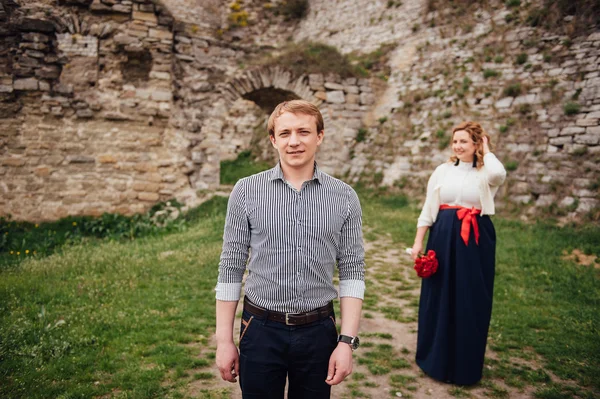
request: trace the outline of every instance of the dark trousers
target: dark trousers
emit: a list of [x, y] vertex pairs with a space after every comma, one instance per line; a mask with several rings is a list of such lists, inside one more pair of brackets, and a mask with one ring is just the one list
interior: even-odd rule
[[289, 378], [288, 399], [330, 399], [330, 386], [325, 382], [330, 355], [337, 345], [337, 332], [333, 314], [325, 319], [301, 326], [291, 326], [257, 317], [245, 310], [243, 311], [240, 338], [240, 384], [244, 399], [283, 399], [286, 378]]

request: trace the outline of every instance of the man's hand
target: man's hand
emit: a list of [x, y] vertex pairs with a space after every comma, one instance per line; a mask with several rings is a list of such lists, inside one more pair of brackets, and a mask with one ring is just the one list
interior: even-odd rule
[[349, 344], [339, 342], [337, 347], [332, 354], [330, 358], [327, 376], [326, 383], [330, 385], [336, 385], [342, 382], [346, 377], [352, 373], [352, 350]]
[[218, 344], [216, 354], [216, 364], [220, 372], [222, 379], [233, 383], [237, 382], [236, 378], [239, 374], [239, 355], [238, 350], [233, 341], [225, 343]]

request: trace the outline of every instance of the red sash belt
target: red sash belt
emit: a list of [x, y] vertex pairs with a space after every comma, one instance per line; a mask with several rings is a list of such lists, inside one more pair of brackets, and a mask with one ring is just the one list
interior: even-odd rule
[[478, 246], [479, 236], [479, 230], [477, 220], [475, 216], [481, 213], [481, 209], [471, 208], [471, 209], [460, 206], [451, 206], [446, 204], [442, 204], [439, 209], [441, 210], [446, 209], [457, 209], [457, 216], [459, 220], [462, 220], [461, 231], [461, 236], [466, 246], [468, 246], [468, 244], [471, 226], [472, 224], [476, 243]]

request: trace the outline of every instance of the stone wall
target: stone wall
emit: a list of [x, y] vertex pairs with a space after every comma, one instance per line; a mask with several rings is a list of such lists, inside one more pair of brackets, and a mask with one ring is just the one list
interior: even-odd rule
[[[285, 14], [283, 1], [266, 2], [210, 0], [199, 3], [188, 0], [68, 0], [58, 6], [50, 2], [0, 2], [0, 214], [31, 220], [53, 219], [72, 214], [129, 213], [142, 212], [156, 202], [175, 197], [193, 205], [198, 190], [215, 188], [219, 184], [220, 160], [235, 158], [240, 152], [253, 147], [266, 160], [274, 161], [264, 124], [274, 100], [304, 98], [318, 105], [324, 114], [327, 135], [317, 159], [324, 170], [354, 182], [361, 180], [405, 189], [413, 188], [419, 197], [432, 168], [449, 157], [449, 129], [466, 118], [480, 121], [492, 135], [498, 155], [509, 168], [509, 180], [497, 197], [501, 204], [532, 205], [531, 210], [581, 214], [598, 208], [598, 179], [600, 90], [598, 33], [573, 39], [509, 22], [511, 13], [501, 1], [456, 20], [444, 17], [451, 9], [424, 14], [426, 1], [397, 2], [357, 0], [311, 0], [309, 13], [303, 20], [290, 20]], [[275, 54], [289, 39], [322, 41], [348, 53], [367, 53], [388, 42], [397, 44], [388, 63], [392, 74], [368, 79], [344, 78], [331, 74], [292, 75], [284, 66], [245, 66], [249, 56], [267, 52]]]
[[[265, 158], [273, 159], [266, 131], [254, 128], [263, 124], [268, 113], [260, 99], [271, 92], [291, 98], [304, 98], [320, 106], [327, 120], [328, 134], [322, 164], [327, 171], [336, 172], [346, 163], [350, 146], [373, 97], [369, 82], [322, 75], [294, 76], [283, 67], [244, 69], [239, 62], [265, 45], [276, 49], [297, 26], [266, 7], [249, 1], [233, 8], [229, 2], [215, 1], [199, 6], [180, 1], [93, 1], [54, 7], [38, 2], [2, 8], [0, 67], [0, 177], [0, 215], [11, 215], [14, 219], [49, 220], [71, 215], [117, 212], [127, 214], [144, 211], [156, 202], [174, 198], [193, 204], [198, 190], [219, 186], [220, 160], [233, 158], [250, 147], [254, 136]], [[233, 12], [245, 15], [242, 21], [232, 18]]]
[[27, 3], [19, 7], [5, 7], [1, 33], [3, 46], [0, 52], [1, 95], [0, 136], [0, 215], [11, 214], [15, 219], [44, 220], [79, 214], [99, 215], [104, 212], [135, 213], [144, 211], [155, 202], [171, 198], [189, 185], [185, 170], [185, 148], [168, 123], [173, 102], [172, 85], [172, 18], [164, 8], [151, 2], [133, 2], [121, 1], [79, 3], [75, 6], [53, 7], [40, 3]]
[[[508, 180], [497, 197], [501, 205], [534, 212], [580, 215], [598, 209], [599, 199], [598, 161], [600, 157], [598, 111], [600, 107], [600, 32], [573, 39], [537, 28], [510, 23], [516, 11], [498, 1], [465, 17], [443, 18], [450, 10], [441, 10], [419, 17], [425, 2], [404, 2], [398, 7], [390, 7], [390, 2], [344, 1], [336, 2], [312, 1], [310, 13], [296, 34], [297, 38], [323, 41], [349, 51], [375, 48], [382, 42], [395, 41], [398, 45], [391, 57], [390, 66], [392, 70], [385, 93], [377, 97], [377, 104], [364, 122], [369, 128], [366, 140], [354, 144], [348, 177], [352, 181], [369, 178], [377, 184], [400, 187], [405, 190], [412, 186], [421, 192], [427, 178], [436, 165], [446, 160], [451, 153], [448, 145], [451, 127], [463, 120], [480, 121], [493, 137], [497, 154], [509, 170]], [[387, 33], [379, 32], [380, 26], [369, 25], [373, 20], [380, 21]], [[354, 19], [350, 18], [355, 9], [365, 10]], [[531, 2], [531, 9], [541, 2]]]

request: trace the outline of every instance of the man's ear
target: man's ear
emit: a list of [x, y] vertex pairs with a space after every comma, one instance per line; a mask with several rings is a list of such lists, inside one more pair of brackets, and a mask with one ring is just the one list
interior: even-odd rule
[[324, 130], [321, 130], [321, 131], [317, 133], [318, 137], [318, 140], [317, 145], [320, 145], [322, 143], [324, 136]]
[[276, 143], [275, 136], [273, 135], [269, 135], [269, 138], [272, 144], [272, 146], [276, 148]]

